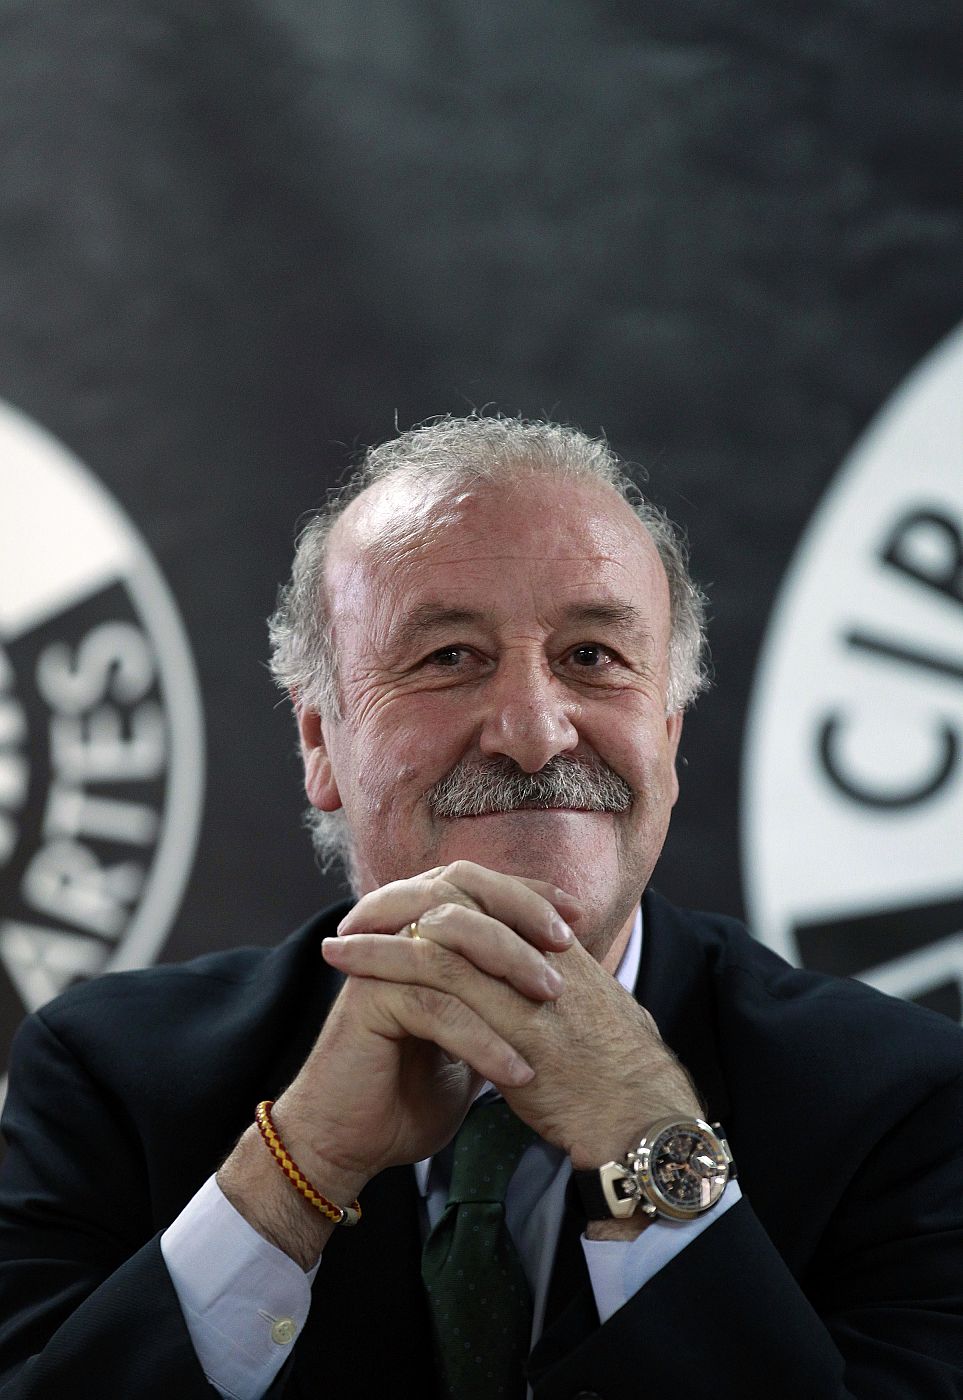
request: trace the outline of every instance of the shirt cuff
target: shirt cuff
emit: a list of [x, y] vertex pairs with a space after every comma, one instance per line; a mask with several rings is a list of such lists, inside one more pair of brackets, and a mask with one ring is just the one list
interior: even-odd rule
[[306, 1273], [290, 1257], [263, 1238], [229, 1203], [212, 1175], [161, 1237], [161, 1250], [181, 1306], [194, 1349], [208, 1382], [227, 1400], [259, 1400], [270, 1387], [307, 1320], [311, 1299], [311, 1286], [319, 1265]]
[[704, 1215], [686, 1223], [662, 1219], [631, 1241], [605, 1241], [582, 1238], [582, 1247], [600, 1320], [603, 1324], [616, 1312], [659, 1271], [741, 1199], [738, 1182], [730, 1181], [719, 1204]]

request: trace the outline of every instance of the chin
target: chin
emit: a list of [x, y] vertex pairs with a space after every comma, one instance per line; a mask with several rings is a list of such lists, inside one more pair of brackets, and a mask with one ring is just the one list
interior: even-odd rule
[[547, 881], [580, 898], [590, 899], [602, 884], [610, 891], [618, 874], [611, 814], [566, 810], [526, 810], [509, 813], [453, 820], [438, 847], [438, 864], [465, 858], [505, 874]]

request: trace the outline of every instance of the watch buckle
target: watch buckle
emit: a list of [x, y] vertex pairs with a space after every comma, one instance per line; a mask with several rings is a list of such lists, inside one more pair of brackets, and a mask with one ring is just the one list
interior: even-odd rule
[[626, 1218], [632, 1215], [638, 1207], [640, 1199], [640, 1190], [635, 1175], [620, 1162], [611, 1161], [599, 1167], [599, 1180], [608, 1211], [613, 1218]]

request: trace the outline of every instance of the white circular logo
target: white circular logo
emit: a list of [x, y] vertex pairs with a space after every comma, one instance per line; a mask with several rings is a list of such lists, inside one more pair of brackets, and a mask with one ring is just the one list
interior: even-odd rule
[[840, 469], [800, 543], [773, 613], [750, 706], [744, 769], [743, 846], [747, 896], [755, 933], [798, 965], [861, 978], [880, 988], [963, 1018], [963, 329], [932, 353], [887, 404]]
[[148, 964], [157, 955], [179, 903], [195, 851], [203, 788], [203, 729], [194, 665], [171, 595], [143, 541], [107, 491], [63, 446], [15, 411], [0, 403], [0, 1072], [5, 1067], [10, 1040], [24, 1012], [35, 1009], [74, 981], [104, 971]]

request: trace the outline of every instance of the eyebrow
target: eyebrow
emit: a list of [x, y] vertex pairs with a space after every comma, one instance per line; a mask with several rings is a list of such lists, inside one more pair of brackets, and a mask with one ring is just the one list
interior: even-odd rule
[[393, 629], [391, 639], [395, 648], [402, 651], [416, 644], [427, 634], [440, 628], [468, 626], [480, 622], [484, 616], [480, 611], [453, 608], [429, 602], [418, 606]]
[[624, 602], [608, 602], [600, 601], [586, 604], [575, 604], [563, 609], [561, 615], [564, 621], [573, 622], [594, 623], [598, 625], [612, 625], [631, 628], [648, 633], [649, 629], [645, 624], [642, 613], [634, 605]]
[[[392, 641], [395, 646], [403, 650], [418, 643], [426, 635], [441, 628], [484, 624], [487, 619], [484, 611], [449, 607], [438, 603], [427, 602], [419, 605], [394, 630]], [[633, 631], [645, 639], [651, 639], [651, 633], [640, 610], [628, 602], [597, 601], [583, 604], [572, 604], [562, 609], [559, 615], [559, 626], [578, 624], [615, 627]]]

